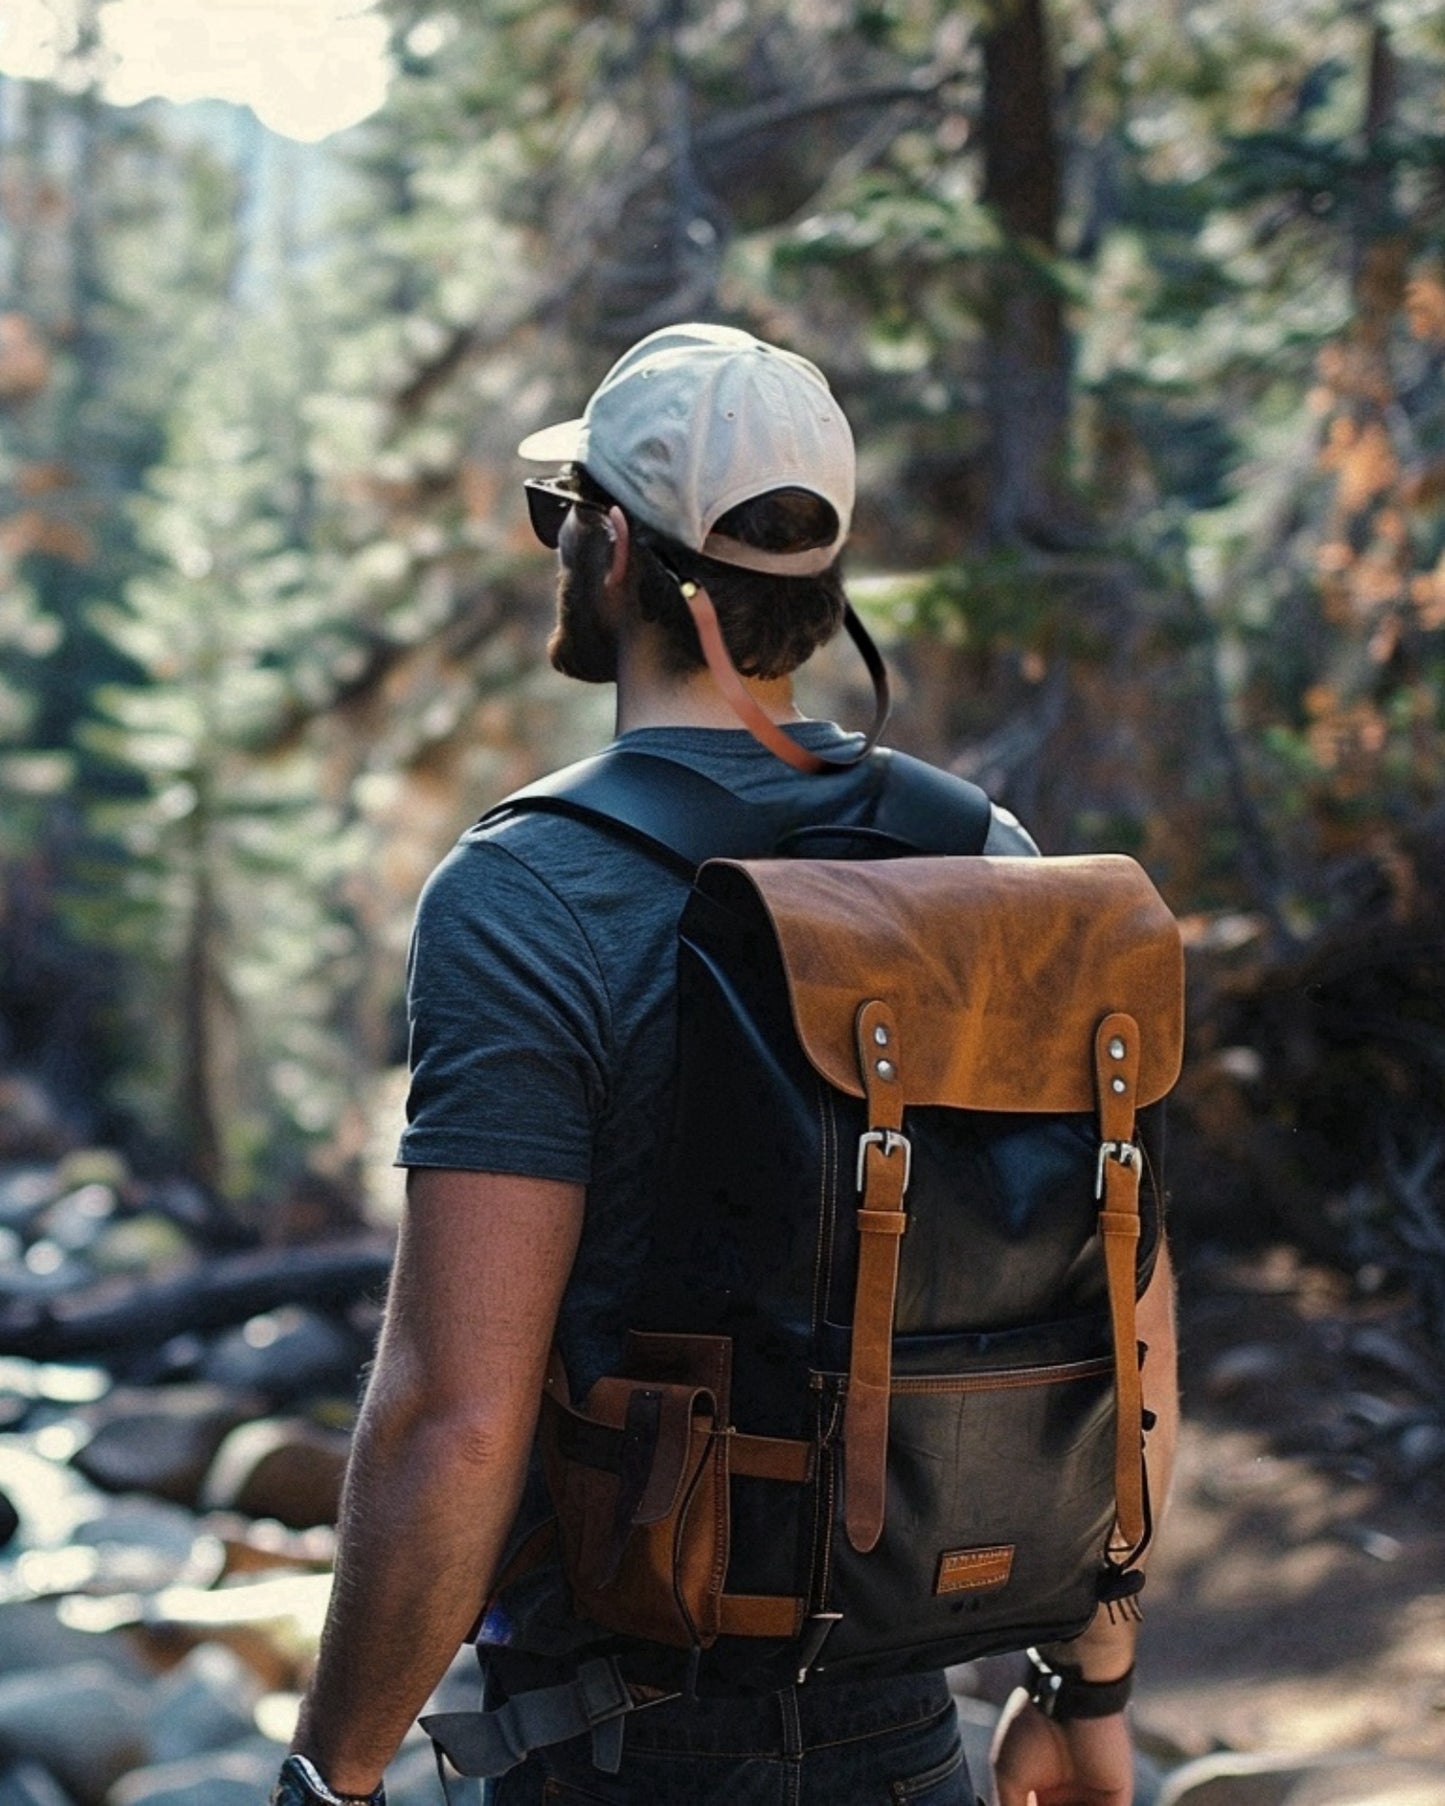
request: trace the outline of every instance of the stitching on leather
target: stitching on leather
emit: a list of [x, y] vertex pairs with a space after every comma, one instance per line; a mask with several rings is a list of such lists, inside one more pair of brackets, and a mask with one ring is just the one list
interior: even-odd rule
[[829, 1165], [828, 1130], [824, 1088], [815, 1073], [814, 1081], [819, 1120], [819, 1169], [818, 1227], [816, 1240], [811, 1331], [816, 1336], [821, 1317], [824, 1264], [824, 1246], [829, 1225], [827, 1206]]

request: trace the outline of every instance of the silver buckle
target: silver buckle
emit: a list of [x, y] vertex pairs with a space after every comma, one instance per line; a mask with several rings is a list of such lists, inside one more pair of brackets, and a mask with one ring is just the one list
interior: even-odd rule
[[1105, 1185], [1105, 1167], [1107, 1160], [1112, 1159], [1142, 1175], [1142, 1156], [1140, 1146], [1131, 1142], [1105, 1141], [1100, 1144], [1096, 1169], [1095, 1200], [1102, 1198]]
[[880, 1146], [885, 1157], [891, 1157], [897, 1148], [902, 1150], [904, 1163], [902, 1195], [907, 1192], [911, 1176], [911, 1143], [908, 1137], [900, 1132], [887, 1129], [866, 1131], [859, 1138], [856, 1175], [856, 1188], [860, 1193], [864, 1191], [865, 1181], [865, 1159], [866, 1149], [870, 1144]]

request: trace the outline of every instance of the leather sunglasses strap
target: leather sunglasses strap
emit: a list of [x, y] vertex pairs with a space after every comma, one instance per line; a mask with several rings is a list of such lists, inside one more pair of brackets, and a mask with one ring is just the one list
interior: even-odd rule
[[808, 774], [854, 766], [875, 748], [886, 725], [891, 707], [889, 680], [882, 656], [850, 604], [845, 607], [844, 625], [863, 658], [873, 684], [875, 703], [874, 719], [861, 747], [845, 757], [828, 757], [803, 748], [766, 715], [736, 669], [727, 650], [713, 603], [706, 590], [689, 581], [679, 585], [695, 624], [706, 662], [715, 682], [743, 724], [764, 746], [792, 767]]

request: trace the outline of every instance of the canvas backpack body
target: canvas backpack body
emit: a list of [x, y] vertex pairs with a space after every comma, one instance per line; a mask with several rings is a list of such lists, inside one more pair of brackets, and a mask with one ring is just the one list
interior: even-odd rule
[[555, 1359], [543, 1411], [543, 1447], [574, 1610], [613, 1634], [630, 1676], [731, 1688], [776, 1688], [811, 1674], [884, 1674], [926, 1669], [1081, 1633], [1102, 1600], [1128, 1600], [1149, 1526], [1136, 1305], [1156, 1258], [1163, 1207], [1159, 1107], [1179, 1071], [1183, 961], [1173, 917], [1131, 859], [986, 859], [988, 804], [979, 792], [915, 762], [880, 754], [848, 818], [822, 829], [757, 811], [668, 760], [626, 771], [595, 761], [544, 786], [542, 804], [620, 833], [697, 874], [679, 925], [677, 1111], [667, 1178], [623, 1367], [574, 1401]]

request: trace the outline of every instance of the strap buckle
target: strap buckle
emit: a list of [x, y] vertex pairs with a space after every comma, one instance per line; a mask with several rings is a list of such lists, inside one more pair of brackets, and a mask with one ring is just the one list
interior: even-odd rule
[[906, 1194], [911, 1176], [911, 1142], [905, 1134], [891, 1129], [873, 1129], [865, 1132], [859, 1137], [856, 1173], [856, 1188], [861, 1194], [865, 1188], [865, 1162], [866, 1150], [869, 1145], [878, 1145], [885, 1157], [891, 1157], [896, 1150], [902, 1150], [904, 1164], [902, 1194]]
[[1112, 1159], [1142, 1175], [1142, 1154], [1139, 1145], [1134, 1142], [1105, 1140], [1100, 1145], [1096, 1169], [1095, 1200], [1102, 1198], [1105, 1186], [1105, 1168], [1107, 1160]]

